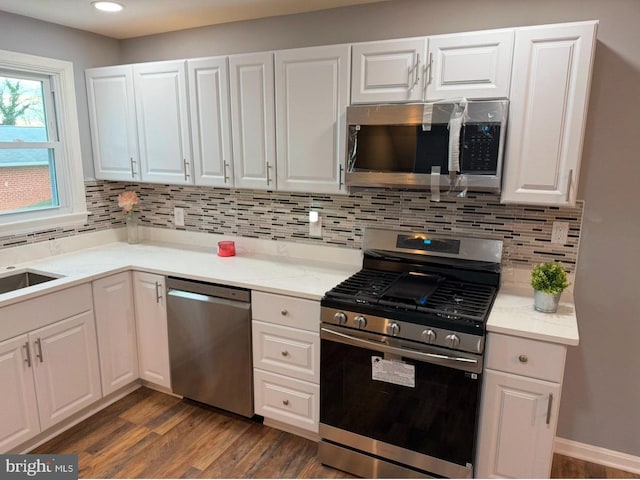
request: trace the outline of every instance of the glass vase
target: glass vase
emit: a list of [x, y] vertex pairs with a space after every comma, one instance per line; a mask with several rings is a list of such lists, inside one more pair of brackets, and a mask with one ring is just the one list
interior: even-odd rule
[[126, 218], [127, 240], [129, 244], [137, 244], [140, 240], [140, 236], [138, 223], [138, 219], [134, 213], [129, 213]]

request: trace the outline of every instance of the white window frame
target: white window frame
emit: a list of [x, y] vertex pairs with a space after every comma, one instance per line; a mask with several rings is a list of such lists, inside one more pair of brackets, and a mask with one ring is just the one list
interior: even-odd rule
[[25, 74], [48, 75], [56, 95], [55, 102], [58, 135], [62, 145], [61, 151], [56, 153], [55, 167], [59, 200], [59, 206], [40, 210], [11, 213], [0, 215], [0, 237], [61, 227], [66, 228], [81, 226], [87, 223], [88, 213], [87, 209], [79, 131], [73, 67], [72, 62], [0, 50], [0, 69], [7, 71], [14, 71], [16, 75]]

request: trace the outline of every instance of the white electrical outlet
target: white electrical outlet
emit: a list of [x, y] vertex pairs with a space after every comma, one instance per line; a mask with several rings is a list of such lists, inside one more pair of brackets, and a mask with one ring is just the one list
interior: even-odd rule
[[567, 243], [569, 227], [569, 223], [565, 222], [553, 222], [551, 238], [551, 244], [565, 244]]
[[185, 226], [184, 209], [179, 207], [174, 207], [174, 222], [175, 226]]
[[309, 211], [309, 237], [322, 238], [322, 220], [317, 211]]

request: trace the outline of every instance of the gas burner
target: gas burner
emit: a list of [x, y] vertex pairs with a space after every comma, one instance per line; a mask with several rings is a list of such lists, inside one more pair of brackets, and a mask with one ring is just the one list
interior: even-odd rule
[[461, 312], [457, 305], [453, 304], [444, 305], [439, 312], [436, 313], [437, 316], [449, 320], [459, 320], [463, 317], [460, 316]]

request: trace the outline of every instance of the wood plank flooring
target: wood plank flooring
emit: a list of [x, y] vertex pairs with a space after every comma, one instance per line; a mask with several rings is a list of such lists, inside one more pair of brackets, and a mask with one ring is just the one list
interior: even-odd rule
[[[242, 417], [168, 395], [143, 387], [48, 442], [35, 449], [32, 453], [78, 453], [80, 478], [144, 478], [148, 479], [175, 478], [355, 478], [347, 473], [323, 466], [317, 459], [315, 442], [265, 426]], [[640, 478], [629, 473], [594, 464], [556, 455], [553, 463], [552, 478]]]

